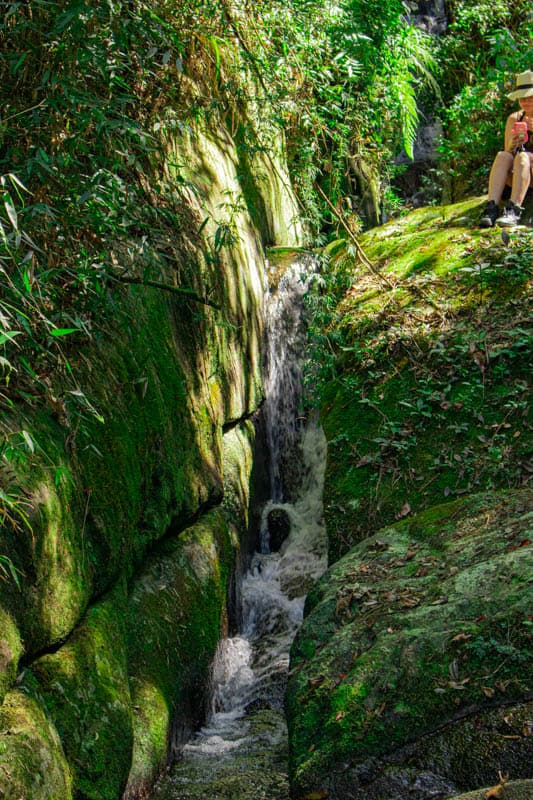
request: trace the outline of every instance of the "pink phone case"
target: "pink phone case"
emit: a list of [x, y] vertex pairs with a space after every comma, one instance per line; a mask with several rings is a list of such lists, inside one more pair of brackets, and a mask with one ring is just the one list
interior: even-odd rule
[[524, 143], [528, 141], [528, 132], [527, 123], [522, 121], [515, 121], [512, 131], [513, 134], [517, 134], [523, 131], [524, 133]]

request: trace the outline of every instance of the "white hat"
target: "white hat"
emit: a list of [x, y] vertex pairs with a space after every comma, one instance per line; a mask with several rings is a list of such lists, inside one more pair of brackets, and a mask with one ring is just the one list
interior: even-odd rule
[[516, 89], [506, 96], [510, 99], [518, 99], [533, 96], [533, 71], [528, 70], [518, 75], [516, 79]]

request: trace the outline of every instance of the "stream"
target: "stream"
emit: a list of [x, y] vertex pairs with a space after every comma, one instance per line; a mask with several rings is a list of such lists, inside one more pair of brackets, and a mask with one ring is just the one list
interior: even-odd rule
[[[304, 260], [295, 263], [287, 270], [270, 296], [266, 313], [266, 338], [264, 376], [266, 398], [264, 412], [270, 463], [270, 499], [262, 510], [260, 542], [240, 585], [240, 629], [238, 635], [221, 641], [213, 666], [211, 712], [205, 724], [185, 746], [179, 759], [154, 789], [152, 800], [193, 800], [197, 798], [212, 800], [288, 800], [287, 733], [283, 707], [291, 643], [302, 620], [305, 597], [312, 584], [326, 568], [326, 537], [322, 519], [322, 496], [326, 451], [325, 437], [314, 417], [304, 418], [300, 413], [302, 388], [301, 368], [305, 343], [305, 325], [301, 314], [310, 262]], [[284, 521], [285, 528], [290, 531], [276, 552], [271, 552], [269, 522], [273, 512]]]

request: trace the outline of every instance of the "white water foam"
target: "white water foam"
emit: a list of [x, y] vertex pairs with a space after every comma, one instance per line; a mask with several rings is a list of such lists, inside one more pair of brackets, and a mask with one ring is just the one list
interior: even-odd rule
[[[305, 341], [305, 327], [302, 321], [302, 308], [309, 262], [295, 264], [284, 276], [270, 300], [268, 312], [268, 337], [265, 370], [266, 399], [265, 414], [271, 462], [271, 499], [263, 510], [261, 551], [268, 550], [267, 516], [274, 509], [283, 510], [290, 522], [290, 533], [277, 553], [259, 552], [254, 555], [249, 570], [242, 580], [242, 629], [239, 636], [221, 641], [213, 669], [212, 710], [207, 723], [184, 748], [183, 758], [204, 759], [214, 758], [219, 762], [245, 750], [254, 735], [251, 721], [254, 710], [269, 708], [278, 711], [279, 727], [268, 734], [274, 743], [285, 735], [282, 711], [291, 642], [302, 620], [305, 597], [312, 584], [326, 568], [326, 537], [323, 522], [322, 497], [326, 452], [325, 436], [314, 418], [304, 420], [300, 413], [302, 387], [301, 370]], [[291, 460], [297, 460], [298, 496], [292, 503], [285, 502], [283, 463], [291, 465]]]

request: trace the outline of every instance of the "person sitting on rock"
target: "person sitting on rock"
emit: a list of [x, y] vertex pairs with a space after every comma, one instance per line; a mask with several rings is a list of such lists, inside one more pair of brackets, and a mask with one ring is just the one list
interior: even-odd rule
[[[496, 224], [505, 227], [511, 227], [518, 224], [523, 210], [522, 205], [527, 191], [531, 183], [533, 167], [533, 71], [528, 70], [518, 75], [516, 81], [516, 89], [506, 96], [519, 102], [520, 110], [511, 113], [507, 118], [505, 130], [505, 149], [497, 153], [492, 166], [489, 179], [488, 202], [480, 222], [481, 227], [492, 227]], [[501, 216], [498, 207], [505, 185], [511, 185], [511, 196]], [[526, 123], [519, 126], [515, 123]]]

